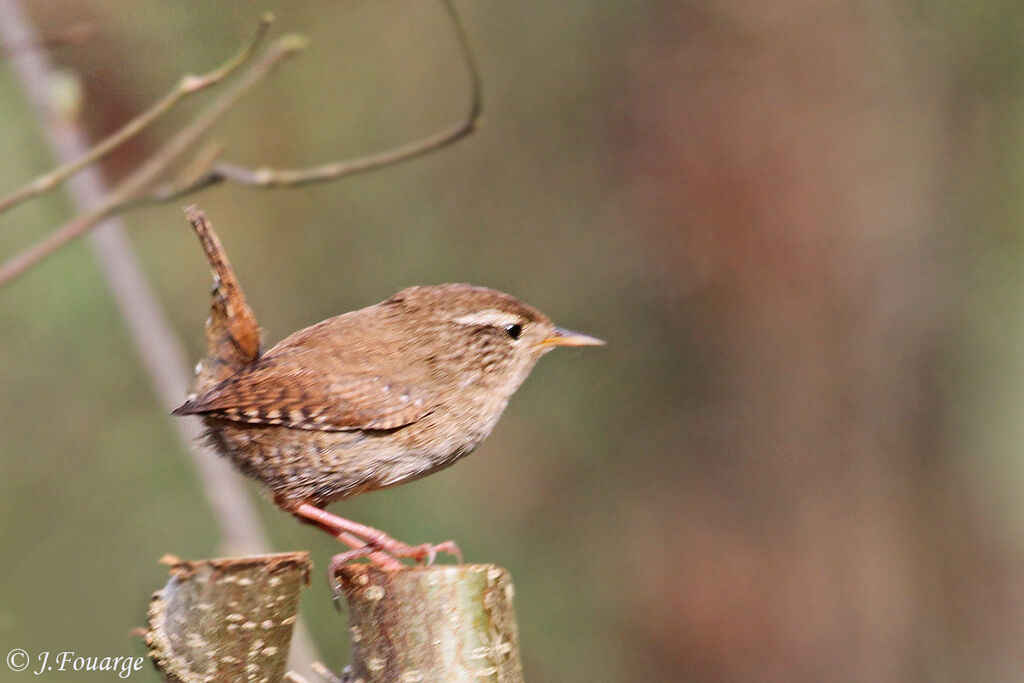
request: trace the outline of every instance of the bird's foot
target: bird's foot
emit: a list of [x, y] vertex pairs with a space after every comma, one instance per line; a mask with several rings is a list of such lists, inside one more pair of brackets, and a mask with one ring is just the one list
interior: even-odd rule
[[[454, 541], [447, 541], [436, 544], [422, 544], [413, 546], [403, 543], [387, 536], [386, 543], [377, 546], [394, 558], [407, 558], [426, 565], [432, 565], [436, 560], [437, 555], [440, 551], [456, 558], [457, 563], [461, 564], [463, 560], [462, 552]], [[375, 546], [383, 539], [375, 539], [369, 543]]]
[[464, 560], [461, 551], [453, 541], [448, 541], [437, 544], [424, 544], [413, 546], [404, 543], [393, 538], [381, 531], [352, 521], [330, 513], [309, 503], [303, 503], [291, 510], [294, 514], [315, 524], [353, 549], [338, 555], [332, 560], [332, 577], [335, 567], [365, 556], [383, 569], [393, 571], [405, 566], [395, 558], [409, 558], [419, 563], [433, 564], [439, 551], [454, 556], [460, 564]]
[[401, 569], [404, 565], [392, 556], [359, 538], [347, 533], [336, 534], [337, 539], [351, 548], [350, 550], [336, 555], [332, 558], [329, 569], [329, 576], [333, 582], [337, 568], [352, 561], [366, 557], [382, 569], [390, 571]]
[[337, 537], [352, 549], [334, 556], [329, 567], [330, 576], [334, 576], [340, 566], [359, 559], [368, 558], [381, 569], [388, 571], [398, 570], [406, 566], [397, 558], [408, 558], [428, 566], [434, 564], [438, 553], [442, 552], [454, 556], [460, 565], [463, 560], [462, 552], [452, 540], [437, 544], [423, 544], [415, 546], [407, 545], [395, 540], [385, 548], [380, 547], [373, 543], [359, 544], [359, 539], [346, 534], [342, 534]]
[[368, 545], [349, 550], [335, 555], [331, 558], [328, 569], [329, 585], [335, 585], [338, 570], [343, 566], [359, 559], [368, 558], [381, 569], [387, 571], [397, 571], [405, 566], [395, 558]]
[[452, 540], [437, 544], [424, 544], [416, 546], [410, 546], [390, 538], [395, 545], [385, 551], [371, 543], [362, 544], [361, 540], [349, 534], [339, 534], [337, 538], [353, 549], [334, 555], [331, 559], [328, 569], [328, 585], [332, 587], [334, 604], [339, 610], [343, 593], [338, 578], [339, 570], [349, 563], [366, 557], [384, 571], [396, 571], [407, 567], [396, 558], [411, 558], [419, 562], [426, 560], [426, 565], [433, 565], [438, 552], [444, 552], [457, 558], [459, 565], [463, 559], [461, 551]]

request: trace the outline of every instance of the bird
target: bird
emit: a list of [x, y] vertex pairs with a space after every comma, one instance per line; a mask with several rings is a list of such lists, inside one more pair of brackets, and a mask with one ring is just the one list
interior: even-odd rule
[[366, 492], [393, 487], [445, 469], [470, 453], [490, 434], [509, 401], [543, 355], [556, 347], [595, 346], [605, 343], [594, 337], [558, 327], [542, 312], [503, 291], [462, 283], [406, 287], [382, 302], [330, 318], [293, 333], [263, 353], [260, 332], [221, 243], [204, 213], [193, 205], [185, 213], [199, 237], [214, 274], [211, 315], [207, 323], [208, 356], [198, 365], [195, 389], [172, 414], [199, 416], [205, 424], [207, 441], [242, 473], [262, 483], [280, 509], [319, 527], [350, 547], [335, 563], [365, 556], [388, 570], [402, 567], [397, 557], [431, 562], [441, 550], [462, 557], [455, 542], [409, 546], [378, 530], [327, 512], [325, 506]]

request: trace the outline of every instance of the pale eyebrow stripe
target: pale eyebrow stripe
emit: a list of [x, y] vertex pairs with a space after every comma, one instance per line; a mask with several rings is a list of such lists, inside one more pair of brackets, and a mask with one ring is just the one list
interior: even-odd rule
[[452, 321], [458, 324], [474, 326], [483, 325], [501, 326], [511, 324], [522, 324], [522, 318], [516, 314], [496, 309], [487, 309], [458, 317]]

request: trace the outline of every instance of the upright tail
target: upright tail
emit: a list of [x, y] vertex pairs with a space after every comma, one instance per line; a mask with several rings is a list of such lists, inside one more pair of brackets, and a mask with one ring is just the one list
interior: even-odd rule
[[241, 368], [256, 361], [260, 354], [260, 332], [254, 315], [246, 302], [244, 295], [221, 243], [205, 213], [195, 205], [185, 208], [186, 217], [196, 231], [213, 271], [214, 286], [211, 295], [211, 312], [206, 324], [207, 356], [197, 368], [197, 379], [195, 390], [200, 395]]

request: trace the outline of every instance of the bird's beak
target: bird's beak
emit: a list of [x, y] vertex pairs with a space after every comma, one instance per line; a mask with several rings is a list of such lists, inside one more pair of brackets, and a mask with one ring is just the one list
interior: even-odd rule
[[577, 332], [556, 327], [554, 331], [553, 335], [539, 342], [538, 347], [570, 346], [597, 346], [604, 345], [605, 342], [594, 337]]

